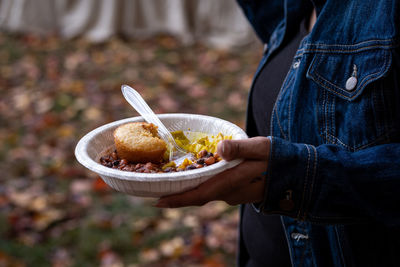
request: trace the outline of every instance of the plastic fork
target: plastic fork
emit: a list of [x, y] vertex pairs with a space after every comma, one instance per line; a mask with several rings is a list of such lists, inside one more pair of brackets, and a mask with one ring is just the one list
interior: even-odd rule
[[145, 101], [142, 97], [136, 90], [131, 87], [127, 85], [122, 85], [121, 90], [124, 97], [127, 101], [144, 119], [147, 123], [152, 123], [158, 127], [158, 132], [160, 137], [168, 144], [169, 148], [169, 160], [174, 162], [178, 166], [183, 162], [185, 158], [189, 159], [193, 157], [192, 153], [188, 152], [179, 146], [175, 141], [172, 135]]

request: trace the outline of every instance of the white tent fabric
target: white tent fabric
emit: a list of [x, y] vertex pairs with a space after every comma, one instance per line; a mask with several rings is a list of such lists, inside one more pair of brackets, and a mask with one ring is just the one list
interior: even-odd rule
[[52, 33], [59, 33], [63, 38], [85, 37], [95, 42], [102, 42], [117, 34], [121, 34], [128, 37], [141, 38], [160, 33], [168, 33], [176, 36], [186, 43], [190, 43], [196, 40], [200, 40], [211, 45], [221, 47], [239, 46], [254, 41], [255, 36], [241, 11], [234, 0], [0, 0], [0, 29], [4, 31], [45, 34]]

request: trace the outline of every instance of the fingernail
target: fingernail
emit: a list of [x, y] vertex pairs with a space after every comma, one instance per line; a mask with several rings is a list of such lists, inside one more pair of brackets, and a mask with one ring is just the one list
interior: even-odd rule
[[226, 147], [225, 142], [222, 142], [221, 145], [221, 150], [222, 154], [226, 155], [225, 154], [225, 145]]
[[229, 149], [227, 146], [227, 142], [226, 141], [222, 141], [219, 145], [220, 145], [220, 150], [221, 148], [220, 155], [222, 156], [226, 156]]

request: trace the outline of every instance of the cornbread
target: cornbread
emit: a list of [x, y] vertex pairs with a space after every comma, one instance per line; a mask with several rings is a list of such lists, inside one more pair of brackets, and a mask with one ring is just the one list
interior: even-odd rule
[[168, 145], [163, 140], [158, 137], [157, 128], [154, 124], [143, 122], [135, 122], [121, 125], [114, 132], [114, 140], [118, 156], [131, 162], [143, 163], [150, 162], [156, 163], [161, 161]]

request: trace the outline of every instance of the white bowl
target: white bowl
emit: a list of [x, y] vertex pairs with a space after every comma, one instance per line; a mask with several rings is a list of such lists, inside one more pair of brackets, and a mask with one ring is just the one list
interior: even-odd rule
[[[118, 191], [136, 196], [149, 197], [158, 197], [188, 190], [197, 186], [216, 174], [233, 167], [239, 164], [243, 160], [239, 159], [227, 162], [223, 160], [207, 167], [179, 172], [165, 173], [141, 173], [125, 171], [109, 168], [104, 166], [99, 163], [99, 158], [114, 149], [113, 131], [120, 125], [125, 123], [132, 122], [143, 121], [143, 117], [134, 117], [113, 122], [100, 127], [86, 134], [78, 143], [75, 149], [75, 155], [78, 161], [84, 166], [90, 170], [97, 173], [109, 186]], [[248, 138], [245, 132], [239, 127], [227, 121], [213, 117], [201, 115], [187, 114], [167, 114], [157, 115], [160, 119], [170, 131], [182, 130], [187, 132], [187, 130], [215, 135], [221, 132], [223, 135], [231, 135], [233, 139], [244, 139]]]

